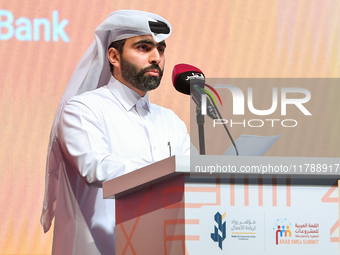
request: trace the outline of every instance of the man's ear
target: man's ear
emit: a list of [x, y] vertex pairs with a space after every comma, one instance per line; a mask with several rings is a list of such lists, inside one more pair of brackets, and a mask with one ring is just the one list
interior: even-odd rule
[[120, 54], [117, 49], [116, 49], [112, 47], [108, 50], [108, 59], [113, 66], [119, 68], [120, 66]]

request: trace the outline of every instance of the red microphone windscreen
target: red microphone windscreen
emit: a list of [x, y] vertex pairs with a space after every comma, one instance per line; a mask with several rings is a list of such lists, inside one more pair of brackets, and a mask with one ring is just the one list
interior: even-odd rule
[[204, 75], [201, 70], [196, 67], [186, 64], [178, 64], [173, 68], [172, 77], [172, 83], [176, 90], [182, 93], [190, 95], [190, 82], [193, 80], [202, 83], [204, 83], [205, 79]]

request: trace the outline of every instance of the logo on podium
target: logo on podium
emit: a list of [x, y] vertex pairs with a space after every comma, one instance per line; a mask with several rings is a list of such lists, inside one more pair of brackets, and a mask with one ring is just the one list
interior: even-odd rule
[[223, 214], [223, 216], [218, 212], [217, 212], [214, 217], [214, 221], [218, 224], [214, 226], [214, 231], [215, 232], [211, 233], [211, 237], [214, 242], [218, 242], [219, 247], [222, 251], [222, 242], [225, 240], [226, 236], [226, 223], [225, 221], [223, 222], [224, 217], [225, 219], [226, 213]]

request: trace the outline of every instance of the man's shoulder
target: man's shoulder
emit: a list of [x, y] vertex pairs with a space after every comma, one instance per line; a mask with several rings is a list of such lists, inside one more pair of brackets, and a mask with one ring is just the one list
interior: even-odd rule
[[153, 110], [157, 112], [160, 112], [172, 115], [176, 115], [177, 116], [172, 110], [156, 104], [150, 102], [150, 106], [151, 110]]
[[85, 92], [81, 94], [71, 97], [67, 102], [64, 108], [63, 112], [68, 111], [72, 112], [76, 111], [79, 113], [92, 112], [92, 114], [98, 115], [109, 104], [112, 105], [116, 105], [114, 98], [106, 86], [103, 86], [103, 87], [90, 91]]
[[106, 97], [109, 95], [109, 91], [107, 88], [107, 86], [103, 86], [103, 87], [93, 90], [84, 92], [84, 93], [74, 96], [73, 97], [69, 99], [69, 102], [73, 101], [84, 102], [92, 102], [93, 99], [101, 99]]
[[93, 90], [84, 92], [84, 93], [74, 96], [68, 100], [67, 105], [78, 105], [81, 107], [87, 107], [93, 109], [93, 108], [102, 107], [100, 106], [107, 104], [109, 100], [110, 102], [114, 101], [114, 98], [107, 87], [108, 86], [103, 86], [103, 87]]
[[177, 114], [170, 109], [166, 108], [162, 106], [160, 106], [156, 104], [150, 103], [151, 112], [157, 114], [158, 114], [164, 118], [168, 119], [169, 121], [173, 121], [182, 122], [182, 121], [177, 115]]

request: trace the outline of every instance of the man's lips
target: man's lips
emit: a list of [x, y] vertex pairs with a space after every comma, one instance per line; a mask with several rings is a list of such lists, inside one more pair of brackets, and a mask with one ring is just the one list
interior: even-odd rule
[[150, 69], [145, 72], [148, 73], [150, 75], [155, 76], [159, 76], [159, 70], [155, 69]]

